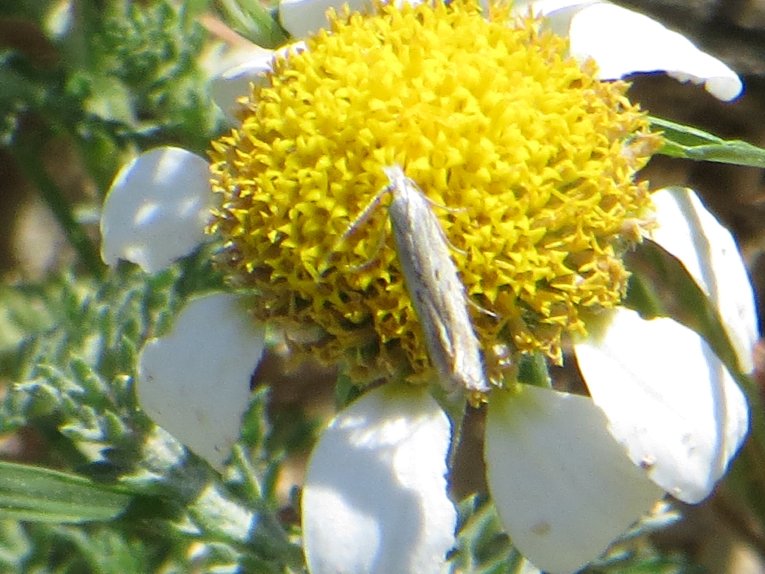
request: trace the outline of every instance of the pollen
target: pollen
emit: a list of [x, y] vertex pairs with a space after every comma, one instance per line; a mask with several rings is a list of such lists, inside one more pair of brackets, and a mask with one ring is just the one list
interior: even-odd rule
[[277, 59], [265, 87], [254, 87], [245, 104], [241, 126], [211, 144], [213, 188], [221, 197], [209, 231], [221, 234], [225, 245], [217, 260], [234, 286], [252, 291], [256, 316], [293, 334], [294, 346], [332, 363], [343, 363], [356, 383], [394, 376], [423, 381], [435, 378], [396, 253], [385, 201], [360, 219], [387, 183], [384, 168], [398, 164], [427, 196], [439, 220], [470, 302], [469, 310], [491, 381], [501, 381], [511, 355], [540, 351], [559, 363], [563, 338], [586, 333], [586, 316], [621, 304], [628, 278], [621, 256], [643, 236], [652, 208], [648, 184], [635, 182], [635, 175], [661, 143], [648, 129], [646, 115], [626, 98], [627, 83], [596, 81], [593, 62], [581, 64], [567, 55], [567, 41], [544, 30], [539, 20], [510, 16], [506, 9], [494, 7], [488, 16], [475, 5], [459, 0], [446, 4], [438, 0], [417, 6], [378, 4], [373, 15], [346, 12], [331, 15], [331, 28], [308, 39], [304, 48]]

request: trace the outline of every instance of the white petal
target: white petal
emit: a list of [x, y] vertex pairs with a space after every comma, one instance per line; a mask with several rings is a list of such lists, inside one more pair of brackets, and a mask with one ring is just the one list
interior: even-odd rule
[[663, 318], [646, 321], [633, 311], [622, 309], [615, 313], [602, 336], [574, 345], [579, 365], [594, 402], [606, 412], [611, 433], [626, 449], [633, 462], [646, 470], [650, 478], [673, 496], [690, 503], [700, 502], [710, 493], [739, 447], [748, 429], [748, 408], [745, 398], [725, 367], [703, 340], [694, 332], [670, 319]]
[[250, 378], [263, 352], [264, 342], [264, 330], [255, 325], [241, 306], [238, 296], [228, 294], [216, 294], [192, 300], [180, 313], [171, 332], [160, 338], [150, 340], [144, 347], [139, 358], [138, 386], [137, 393], [140, 405], [153, 420], [199, 456], [205, 459], [213, 466], [220, 469], [239, 433], [241, 418], [248, 406]]
[[144, 153], [122, 168], [114, 180], [105, 200], [101, 217], [102, 257], [107, 264], [115, 264], [120, 258], [139, 264], [148, 274], [160, 271], [175, 260], [192, 252], [204, 240], [204, 230], [213, 202], [209, 179], [208, 163], [202, 158], [183, 149], [171, 147], [162, 147]]
[[336, 416], [319, 440], [310, 459], [302, 500], [304, 545], [309, 571], [313, 574], [432, 574], [446, 572], [445, 555], [454, 543], [456, 512], [447, 495], [446, 464], [451, 432], [449, 421], [439, 406], [424, 389], [387, 385], [367, 393]]
[[250, 84], [264, 86], [268, 84], [267, 74], [272, 71], [274, 52], [266, 50], [262, 50], [255, 53], [251, 53], [247, 59], [229, 68], [213, 78], [211, 85], [211, 94], [215, 103], [225, 114], [232, 123], [237, 123], [237, 116], [240, 105], [239, 100], [250, 95]]
[[270, 82], [268, 75], [272, 70], [275, 57], [287, 57], [292, 53], [298, 53], [305, 50], [305, 43], [301, 41], [292, 43], [274, 51], [261, 49], [256, 52], [250, 51], [248, 57], [214, 77], [211, 86], [211, 91], [214, 102], [225, 114], [232, 124], [238, 124], [242, 98], [251, 98], [251, 86], [261, 87], [268, 86]]
[[372, 11], [373, 4], [372, 0], [282, 0], [279, 4], [279, 19], [283, 28], [288, 31], [293, 38], [303, 38], [323, 28], [328, 28], [328, 21], [326, 14], [329, 9], [333, 8], [339, 12], [344, 5], [348, 5], [352, 11], [359, 11], [367, 13]]
[[490, 491], [502, 522], [517, 549], [536, 566], [549, 573], [574, 572], [603, 553], [607, 546], [653, 505], [663, 494], [629, 459], [607, 430], [607, 422], [602, 412], [587, 398], [525, 385], [516, 393], [495, 391], [489, 404], [486, 431], [485, 457]]
[[757, 313], [754, 293], [743, 261], [733, 237], [703, 205], [690, 189], [674, 188], [657, 191], [652, 197], [657, 208], [658, 229], [654, 230], [653, 239], [666, 250], [680, 260], [699, 285], [716, 306], [736, 351], [741, 371], [749, 374], [753, 369], [753, 349], [758, 338]]
[[604, 80], [615, 79], [634, 73], [662, 71], [683, 82], [705, 83], [706, 90], [719, 99], [729, 102], [742, 92], [742, 82], [731, 69], [719, 60], [701, 51], [682, 35], [668, 29], [658, 22], [644, 15], [610, 3], [599, 1], [544, 0], [524, 4], [530, 4], [533, 12], [546, 15], [554, 32], [569, 37], [571, 54], [580, 59], [591, 57], [598, 63], [600, 70], [599, 77]]

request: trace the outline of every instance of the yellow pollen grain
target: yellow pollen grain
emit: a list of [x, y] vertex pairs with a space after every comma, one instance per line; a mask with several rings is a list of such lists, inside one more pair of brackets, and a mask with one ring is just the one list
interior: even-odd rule
[[433, 377], [418, 321], [404, 285], [384, 206], [349, 234], [347, 229], [386, 183], [383, 167], [398, 164], [432, 201], [474, 308], [470, 310], [491, 379], [498, 380], [509, 361], [492, 350], [509, 348], [513, 354], [539, 350], [559, 361], [562, 336], [586, 331], [582, 316], [621, 303], [628, 277], [620, 256], [639, 239], [651, 207], [647, 184], [634, 182], [634, 176], [661, 142], [649, 133], [645, 115], [625, 97], [626, 84], [595, 81], [593, 63], [581, 65], [566, 55], [566, 41], [542, 30], [539, 20], [515, 18], [496, 8], [487, 20], [474, 5], [458, 0], [447, 6], [440, 2], [415, 6], [378, 5], [372, 17], [350, 12], [332, 16], [331, 28], [306, 40], [307, 49], [277, 60], [267, 86], [253, 88], [241, 126], [211, 145], [213, 188], [222, 198], [209, 231], [222, 234], [226, 248], [219, 259], [232, 283], [257, 292], [256, 316], [289, 329], [320, 328], [322, 336], [297, 346], [330, 362], [347, 364], [355, 382], [400, 375], [425, 380]]

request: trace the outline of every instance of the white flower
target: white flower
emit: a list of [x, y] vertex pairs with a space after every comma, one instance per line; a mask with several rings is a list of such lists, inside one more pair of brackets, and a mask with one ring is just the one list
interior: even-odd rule
[[[748, 432], [748, 410], [743, 396], [726, 367], [695, 332], [669, 319], [646, 320], [623, 308], [613, 313], [599, 334], [577, 344], [574, 351], [593, 399], [532, 387], [493, 392], [488, 409], [485, 458], [492, 497], [515, 546], [537, 566], [549, 572], [572, 572], [595, 558], [666, 491], [686, 502], [698, 502], [709, 494]], [[456, 518], [444, 477], [452, 430], [439, 406], [422, 390], [388, 385], [365, 394], [336, 417], [317, 443], [309, 465], [303, 499], [304, 544], [311, 573], [435, 573], [447, 570], [446, 554], [452, 545]], [[139, 398], [144, 409], [192, 450], [220, 467], [236, 435], [234, 426], [245, 410], [250, 375], [263, 349], [263, 331], [248, 326], [233, 296], [220, 295], [190, 303], [181, 314], [172, 333], [148, 343], [141, 356]], [[107, 197], [102, 222], [104, 260], [132, 260], [150, 273], [189, 253], [201, 239], [212, 196], [202, 158], [175, 148], [163, 148], [141, 155], [120, 173]], [[572, 54], [596, 58], [604, 78], [617, 78], [632, 72], [663, 70], [678, 78], [704, 83], [709, 91], [724, 100], [737, 96], [742, 87], [735, 73], [679, 36], [642, 15], [604, 2], [521, 2], [517, 8], [546, 14], [555, 30], [570, 33]], [[751, 369], [750, 350], [756, 338], [753, 297], [741, 258], [731, 237], [689, 190], [664, 190], [655, 194], [659, 227], [653, 239], [679, 259], [710, 297], [726, 327], [743, 372]], [[281, 3], [281, 23], [295, 36], [322, 26], [328, 2], [297, 0]], [[262, 80], [273, 59], [266, 55], [229, 73], [214, 91], [229, 112], [240, 87], [227, 91], [225, 79], [239, 86]], [[209, 308], [215, 307], [232, 322], [209, 319]]]

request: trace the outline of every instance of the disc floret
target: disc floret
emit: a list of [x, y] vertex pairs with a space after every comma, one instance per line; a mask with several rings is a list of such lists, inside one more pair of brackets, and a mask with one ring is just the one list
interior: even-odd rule
[[307, 39], [307, 48], [276, 61], [268, 86], [254, 88], [239, 128], [212, 144], [213, 184], [222, 201], [210, 230], [223, 234], [226, 248], [219, 259], [234, 284], [257, 292], [256, 317], [292, 330], [318, 327], [319, 337], [296, 345], [330, 362], [348, 364], [355, 382], [402, 374], [416, 380], [433, 377], [420, 327], [406, 290], [384, 207], [348, 233], [361, 212], [386, 183], [384, 167], [398, 164], [432, 201], [473, 306], [470, 311], [491, 379], [500, 381], [506, 353], [541, 351], [558, 362], [562, 336], [587, 333], [583, 316], [620, 305], [629, 278], [620, 256], [641, 237], [652, 210], [647, 184], [634, 182], [634, 176], [661, 142], [649, 132], [646, 116], [626, 98], [624, 82], [598, 82], [592, 62], [582, 65], [566, 55], [566, 41], [542, 30], [537, 19], [510, 21], [507, 12], [495, 10], [488, 19], [471, 3], [437, 3], [414, 6], [379, 5], [375, 16], [347, 13], [332, 16], [331, 29]]

